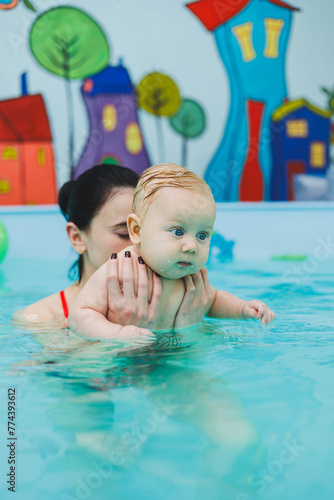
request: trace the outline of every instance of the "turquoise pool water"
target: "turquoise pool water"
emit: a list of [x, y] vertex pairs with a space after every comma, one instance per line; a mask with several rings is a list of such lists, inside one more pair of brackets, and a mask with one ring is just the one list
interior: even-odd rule
[[[113, 342], [88, 342], [73, 336], [67, 331], [28, 331], [10, 324], [11, 314], [16, 310], [66, 285], [66, 264], [62, 261], [38, 261], [20, 262], [13, 260], [0, 265], [0, 348], [1, 352], [0, 465], [1, 498], [52, 500], [92, 499], [97, 500], [252, 500], [333, 500], [332, 468], [334, 444], [333, 361], [334, 310], [333, 305], [334, 264], [327, 262], [311, 266], [290, 262], [243, 262], [219, 264], [209, 270], [211, 281], [214, 285], [246, 298], [258, 298], [267, 302], [278, 314], [275, 322], [263, 328], [256, 322], [205, 320], [201, 325], [178, 334], [158, 335], [155, 341], [131, 346]], [[7, 491], [8, 456], [7, 437], [7, 388], [16, 389], [16, 494]]]

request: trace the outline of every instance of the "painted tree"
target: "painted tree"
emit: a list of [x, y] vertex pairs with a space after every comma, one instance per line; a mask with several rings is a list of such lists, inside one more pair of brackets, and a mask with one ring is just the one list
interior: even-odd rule
[[189, 99], [184, 99], [181, 106], [176, 114], [168, 119], [170, 124], [175, 131], [181, 135], [183, 139], [182, 142], [181, 165], [186, 167], [187, 163], [187, 151], [188, 139], [192, 139], [201, 135], [205, 128], [205, 114], [203, 108], [196, 101]]
[[326, 94], [327, 98], [327, 104], [328, 110], [332, 112], [333, 115], [334, 113], [334, 85], [331, 90], [323, 86], [321, 90]]
[[322, 91], [326, 94], [327, 98], [327, 106], [328, 110], [332, 113], [331, 124], [331, 136], [330, 141], [332, 146], [331, 149], [331, 159], [332, 167], [330, 168], [334, 168], [333, 166], [334, 162], [333, 150], [334, 146], [334, 86], [330, 89], [331, 88], [322, 87]]
[[165, 157], [164, 144], [161, 117], [169, 117], [175, 114], [178, 110], [181, 104], [181, 97], [177, 85], [171, 78], [164, 74], [156, 72], [154, 72], [145, 76], [140, 82], [137, 88], [138, 100], [138, 106], [156, 117], [157, 137], [158, 141], [160, 161], [163, 162]]
[[73, 7], [57, 7], [47, 11], [37, 18], [30, 31], [30, 48], [34, 56], [40, 65], [52, 73], [65, 79], [68, 110], [69, 130], [69, 160], [72, 177], [74, 166], [74, 118], [71, 85], [71, 79], [82, 79], [99, 72], [107, 66], [109, 59], [109, 45], [105, 35], [100, 27], [91, 17], [81, 10]]

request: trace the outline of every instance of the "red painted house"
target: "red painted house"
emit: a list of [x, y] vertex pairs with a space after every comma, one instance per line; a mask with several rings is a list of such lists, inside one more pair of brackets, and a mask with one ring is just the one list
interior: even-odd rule
[[16, 98], [0, 101], [0, 205], [45, 204], [52, 204], [57, 202], [57, 194], [54, 157], [51, 132], [47, 113], [42, 95], [26, 95]]

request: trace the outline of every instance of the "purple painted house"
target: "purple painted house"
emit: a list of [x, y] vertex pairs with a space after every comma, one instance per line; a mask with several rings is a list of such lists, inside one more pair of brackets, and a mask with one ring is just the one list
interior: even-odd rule
[[103, 71], [84, 80], [81, 90], [88, 112], [90, 127], [89, 135], [82, 155], [75, 169], [73, 178], [75, 179], [82, 173], [97, 164], [106, 163], [126, 166], [139, 174], [151, 165], [149, 160], [138, 120], [135, 90], [128, 73], [120, 61], [118, 66], [108, 66]]

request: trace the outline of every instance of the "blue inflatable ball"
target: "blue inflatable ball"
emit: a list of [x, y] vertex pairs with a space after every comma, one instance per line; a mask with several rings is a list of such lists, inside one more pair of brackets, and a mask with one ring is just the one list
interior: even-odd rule
[[3, 261], [7, 253], [9, 245], [9, 240], [7, 232], [3, 224], [0, 221], [0, 263]]

